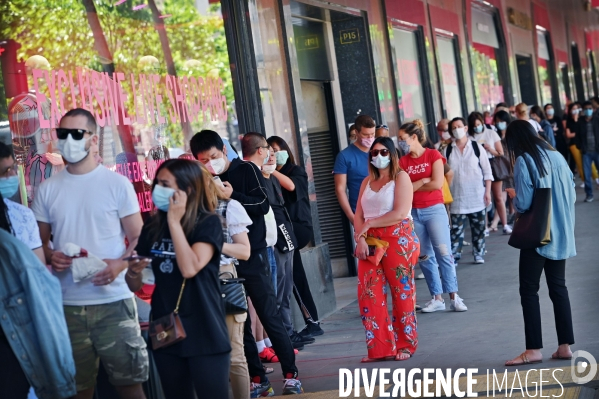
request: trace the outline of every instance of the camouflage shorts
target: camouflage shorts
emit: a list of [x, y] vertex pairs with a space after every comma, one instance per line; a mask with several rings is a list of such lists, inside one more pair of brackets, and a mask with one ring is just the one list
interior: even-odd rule
[[63, 306], [70, 337], [76, 368], [76, 376], [77, 392], [95, 387], [100, 359], [109, 377], [110, 383], [116, 386], [132, 385], [144, 382], [148, 379], [148, 357], [145, 340], [141, 337], [139, 324], [137, 318], [137, 310], [135, 300], [131, 298], [107, 304], [82, 306]]

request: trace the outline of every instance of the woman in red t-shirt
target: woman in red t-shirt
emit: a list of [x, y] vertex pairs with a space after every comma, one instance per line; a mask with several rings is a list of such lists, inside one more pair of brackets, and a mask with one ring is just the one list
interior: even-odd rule
[[451, 309], [457, 311], [466, 311], [467, 309], [461, 298], [457, 295], [458, 287], [455, 265], [451, 250], [450, 230], [442, 192], [445, 159], [438, 151], [425, 148], [421, 145], [427, 141], [423, 123], [418, 119], [404, 124], [400, 127], [398, 144], [405, 154], [400, 160], [400, 167], [407, 172], [413, 184], [414, 191], [412, 212], [416, 233], [420, 239], [421, 249], [420, 255], [426, 260], [419, 262], [430, 292], [433, 298], [421, 310], [426, 313], [445, 309], [445, 303], [442, 297], [442, 293], [449, 293], [451, 301]]

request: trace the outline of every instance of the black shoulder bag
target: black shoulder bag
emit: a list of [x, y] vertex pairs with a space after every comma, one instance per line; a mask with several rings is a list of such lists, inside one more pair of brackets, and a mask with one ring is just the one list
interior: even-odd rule
[[526, 156], [522, 155], [528, 170], [534, 189], [532, 202], [528, 211], [518, 215], [514, 223], [513, 230], [508, 243], [511, 246], [520, 249], [533, 249], [547, 245], [551, 240], [550, 232], [552, 213], [552, 188], [534, 188], [534, 182], [532, 171]]

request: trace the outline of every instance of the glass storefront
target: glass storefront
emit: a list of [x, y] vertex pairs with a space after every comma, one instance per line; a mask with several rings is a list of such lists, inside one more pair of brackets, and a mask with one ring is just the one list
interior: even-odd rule
[[479, 105], [478, 109], [482, 111], [492, 111], [497, 103], [504, 102], [504, 85], [501, 78], [499, 63], [500, 52], [506, 49], [500, 49], [496, 25], [492, 14], [474, 7], [472, 9], [472, 51], [471, 56], [475, 79], [475, 92]]
[[538, 71], [541, 94], [543, 104], [553, 103], [551, 82], [550, 69], [552, 61], [550, 55], [546, 32], [537, 29], [538, 59]]
[[416, 119], [421, 119], [425, 125], [428, 121], [425, 105], [424, 90], [422, 83], [425, 81], [420, 72], [421, 70], [419, 52], [417, 40], [417, 31], [409, 31], [401, 29], [393, 28], [391, 39], [394, 55], [396, 78], [398, 89], [397, 95], [398, 99], [400, 114], [400, 120], [405, 121]]
[[437, 36], [437, 46], [440, 70], [444, 100], [447, 116], [450, 119], [454, 117], [462, 115], [462, 102], [460, 90], [461, 83], [458, 78], [458, 73], [456, 61], [455, 42], [455, 38], [450, 38]]
[[100, 148], [97, 159], [107, 167], [128, 177], [135, 186], [142, 212], [151, 210], [150, 184], [159, 165], [164, 159], [191, 156], [186, 152], [190, 136], [202, 129], [215, 130], [237, 147], [238, 133], [229, 58], [220, 3], [212, 0], [183, 0], [160, 2], [153, 0], [135, 5], [130, 2], [98, 0], [67, 0], [59, 2], [36, 0], [13, 0], [9, 4], [10, 13], [1, 15], [0, 38], [3, 42], [1, 91], [4, 97], [0, 106], [0, 120], [9, 120], [15, 151], [24, 171], [23, 181], [29, 204], [34, 199], [36, 187], [43, 181], [65, 167], [58, 153], [55, 129], [62, 115], [71, 108], [80, 107], [90, 110], [97, 119]]

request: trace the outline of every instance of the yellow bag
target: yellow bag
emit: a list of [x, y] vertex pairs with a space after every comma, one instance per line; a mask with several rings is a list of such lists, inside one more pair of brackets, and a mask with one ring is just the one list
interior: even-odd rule
[[443, 196], [444, 204], [450, 204], [453, 202], [453, 198], [450, 190], [448, 182], [446, 178], [444, 178], [444, 180], [442, 188], [442, 192]]

